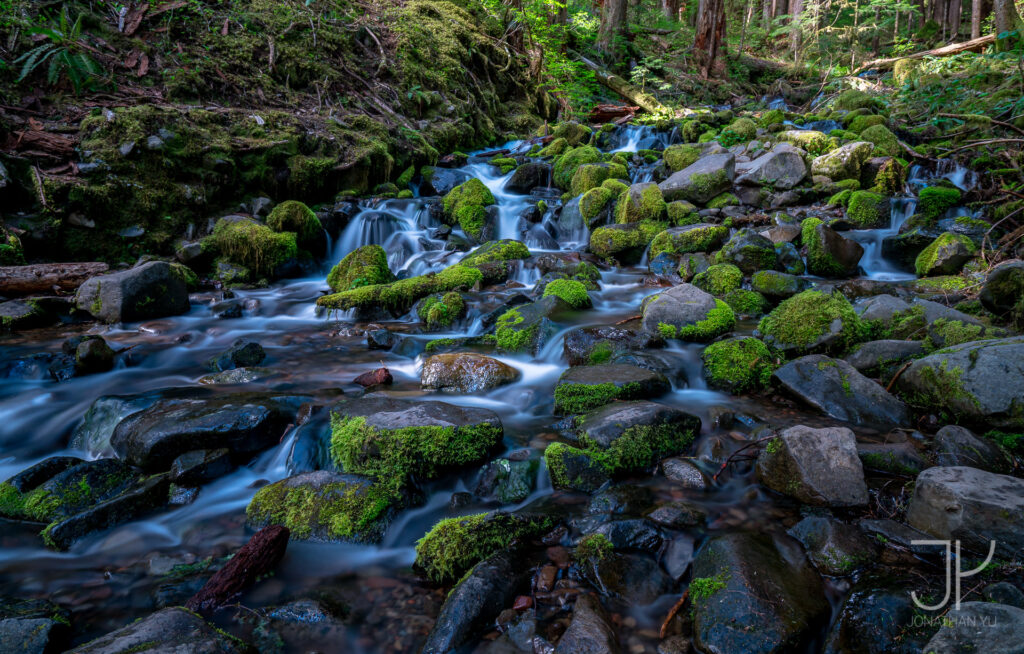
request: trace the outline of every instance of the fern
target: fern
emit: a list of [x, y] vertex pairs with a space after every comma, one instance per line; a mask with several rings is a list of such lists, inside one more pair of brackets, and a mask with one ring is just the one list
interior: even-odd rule
[[33, 48], [16, 59], [14, 63], [21, 64], [20, 74], [16, 81], [20, 83], [32, 74], [45, 63], [49, 62], [46, 75], [47, 82], [52, 86], [57, 84], [63, 75], [67, 77], [76, 95], [95, 86], [102, 77], [102, 67], [85, 52], [85, 47], [81, 39], [82, 15], [71, 24], [66, 12], [62, 12], [56, 25], [48, 27], [44, 26], [33, 28], [29, 33], [45, 36], [49, 41]]

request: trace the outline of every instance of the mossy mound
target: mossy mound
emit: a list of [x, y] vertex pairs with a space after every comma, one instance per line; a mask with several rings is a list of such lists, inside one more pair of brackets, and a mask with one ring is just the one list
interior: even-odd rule
[[725, 192], [713, 198], [707, 202], [706, 207], [710, 209], [720, 209], [729, 206], [739, 206], [741, 203], [737, 196], [730, 192]]
[[440, 520], [416, 545], [416, 560], [413, 566], [418, 572], [434, 583], [447, 584], [456, 582], [477, 563], [498, 551], [511, 548], [521, 541], [540, 536], [552, 527], [553, 521], [549, 518], [529, 518], [503, 512], [495, 512]]
[[944, 232], [923, 250], [919, 254], [915, 261], [915, 271], [918, 276], [945, 275], [958, 273], [965, 263], [976, 251], [977, 247], [967, 235]]
[[589, 126], [573, 121], [567, 121], [557, 125], [550, 134], [556, 139], [564, 139], [568, 145], [574, 147], [579, 145], [590, 139], [593, 132]]
[[774, 125], [782, 125], [785, 121], [785, 115], [783, 111], [779, 109], [773, 109], [765, 112], [761, 117], [759, 122], [762, 127], [768, 128]]
[[902, 193], [906, 184], [907, 174], [907, 169], [897, 158], [891, 158], [881, 165], [881, 167], [875, 177], [872, 190], [887, 196], [894, 196]]
[[295, 200], [289, 200], [276, 205], [267, 218], [267, 225], [276, 232], [295, 232], [298, 244], [303, 247], [321, 237], [323, 233], [323, 228], [315, 213], [303, 203]]
[[592, 231], [589, 243], [590, 251], [603, 258], [615, 260], [624, 263], [633, 263], [639, 261], [644, 251], [658, 233], [662, 232], [665, 228], [665, 223], [644, 221], [637, 223], [600, 227]]
[[828, 293], [812, 290], [807, 290], [785, 300], [759, 322], [758, 329], [768, 345], [778, 349], [808, 352], [821, 350], [842, 351], [863, 340], [866, 330], [850, 302], [839, 292]]
[[840, 277], [847, 274], [846, 268], [825, 248], [821, 232], [818, 228], [824, 225], [816, 216], [804, 220], [801, 226], [801, 239], [807, 251], [807, 270], [813, 274], [825, 277]]
[[659, 396], [669, 391], [672, 387], [662, 374], [634, 366], [623, 364], [597, 364], [599, 365], [571, 367], [561, 375], [554, 391], [555, 407], [555, 414], [579, 414], [604, 405], [616, 400], [646, 399]]
[[736, 119], [721, 131], [717, 137], [719, 143], [724, 147], [730, 147], [734, 145], [746, 143], [752, 140], [756, 137], [756, 132], [757, 128], [754, 122], [748, 118], [742, 117]]
[[615, 214], [616, 222], [620, 224], [636, 223], [644, 221], [659, 221], [664, 218], [666, 211], [666, 205], [660, 188], [655, 183], [639, 183], [631, 186], [618, 197]]
[[954, 187], [940, 186], [933, 186], [922, 189], [918, 196], [916, 211], [927, 219], [933, 221], [939, 218], [949, 209], [957, 205], [961, 200], [962, 195], [960, 190]]
[[760, 293], [756, 291], [739, 288], [729, 292], [724, 295], [723, 299], [733, 310], [737, 315], [757, 317], [763, 315], [770, 305], [767, 299]]
[[876, 151], [888, 156], [900, 156], [902, 153], [902, 149], [896, 137], [888, 128], [881, 124], [876, 124], [865, 129], [860, 134], [860, 138], [875, 145]]
[[701, 148], [692, 145], [682, 144], [668, 146], [663, 152], [662, 156], [666, 165], [673, 173], [682, 170], [697, 161], [701, 154]]
[[860, 134], [866, 129], [878, 125], [885, 125], [886, 119], [882, 116], [875, 114], [868, 114], [864, 115], [856, 115], [850, 122], [847, 129], [855, 134]]
[[466, 302], [458, 292], [450, 292], [442, 295], [432, 295], [420, 300], [416, 307], [416, 312], [419, 317], [426, 325], [428, 329], [435, 329], [448, 328], [459, 318], [466, 313]]
[[291, 232], [276, 232], [264, 225], [251, 220], [231, 220], [223, 217], [216, 224], [212, 234], [204, 239], [203, 246], [204, 252], [212, 250], [230, 261], [246, 268], [258, 275], [270, 278], [275, 277], [283, 266], [298, 255], [296, 234]]
[[772, 373], [776, 366], [774, 358], [766, 345], [758, 339], [750, 337], [723, 340], [711, 344], [701, 353], [705, 376], [709, 385], [735, 394], [757, 391], [767, 387]]
[[579, 167], [585, 164], [600, 163], [602, 159], [600, 151], [590, 146], [581, 146], [566, 151], [556, 159], [553, 165], [553, 174], [552, 178], [553, 184], [565, 190], [570, 190], [573, 177]]
[[603, 186], [587, 190], [580, 198], [579, 205], [580, 213], [586, 223], [589, 225], [597, 218], [608, 203], [613, 197], [613, 191]]
[[[572, 176], [569, 189], [572, 196], [578, 196], [591, 189], [598, 187], [607, 179], [619, 176], [612, 173], [621, 171], [611, 169], [612, 165], [606, 164], [597, 163], [593, 164], [585, 164], [578, 167]], [[622, 168], [618, 164], [614, 164], [615, 169]]]
[[8, 232], [0, 225], [0, 266], [16, 266], [25, 264], [23, 249], [20, 239], [14, 234]]
[[333, 292], [338, 293], [365, 286], [384, 284], [394, 281], [394, 276], [389, 267], [385, 250], [380, 245], [366, 245], [358, 248], [344, 257], [339, 263], [334, 266], [328, 275], [327, 282]]
[[727, 226], [698, 223], [698, 224], [665, 230], [658, 233], [651, 242], [649, 258], [653, 258], [662, 253], [680, 254], [712, 251], [722, 245], [728, 237], [730, 231]]
[[674, 226], [683, 226], [696, 224], [701, 222], [697, 207], [688, 201], [681, 200], [672, 202], [666, 203], [666, 211], [669, 222]]
[[526, 259], [531, 256], [528, 248], [520, 241], [509, 239], [504, 239], [497, 241], [490, 241], [478, 247], [465, 256], [458, 264], [472, 267], [492, 262], [499, 262]]
[[870, 191], [854, 191], [849, 198], [846, 214], [847, 221], [856, 229], [874, 229], [888, 226], [891, 214], [891, 208], [889, 198], [881, 194]]
[[877, 102], [874, 97], [862, 91], [850, 89], [841, 93], [833, 102], [833, 108], [843, 110], [853, 111], [859, 109], [867, 109], [874, 110], [877, 106]]
[[735, 327], [736, 322], [735, 311], [724, 301], [716, 298], [714, 308], [709, 311], [706, 318], [695, 323], [681, 326], [662, 323], [658, 325], [659, 334], [666, 340], [673, 339], [701, 342], [708, 342], [730, 331]]
[[550, 282], [544, 287], [543, 297], [555, 296], [560, 299], [573, 309], [584, 309], [592, 307], [592, 302], [585, 285], [580, 282], [566, 279], [559, 279]]
[[732, 291], [740, 288], [743, 280], [743, 274], [741, 270], [732, 264], [725, 263], [712, 265], [706, 270], [694, 276], [691, 283], [701, 289], [716, 296], [723, 296]]
[[317, 305], [332, 310], [370, 310], [385, 309], [399, 316], [409, 310], [416, 301], [433, 293], [441, 293], [458, 290], [469, 290], [485, 277], [477, 268], [456, 264], [439, 272], [400, 280], [387, 284], [378, 284], [360, 287], [322, 297], [317, 300]]
[[443, 199], [443, 205], [445, 217], [452, 224], [458, 224], [469, 237], [475, 240], [479, 240], [484, 229], [486, 217], [486, 207], [495, 204], [495, 198], [489, 189], [478, 178], [472, 178], [452, 189]]

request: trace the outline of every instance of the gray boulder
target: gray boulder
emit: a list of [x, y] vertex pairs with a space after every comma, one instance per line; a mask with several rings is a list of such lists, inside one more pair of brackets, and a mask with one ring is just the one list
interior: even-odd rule
[[178, 654], [182, 652], [202, 652], [208, 654], [240, 654], [247, 649], [244, 644], [211, 625], [195, 613], [179, 607], [163, 609], [149, 616], [74, 649], [77, 654], [128, 654], [144, 651], [150, 654]]
[[582, 413], [616, 400], [633, 400], [653, 398], [664, 394], [671, 390], [671, 386], [667, 378], [661, 373], [628, 364], [599, 364], [601, 365], [571, 367], [560, 376], [555, 389], [555, 413]]
[[182, 314], [189, 311], [188, 292], [184, 278], [171, 264], [161, 261], [153, 261], [131, 269], [90, 278], [79, 287], [76, 297], [76, 305], [81, 310], [87, 311], [97, 319], [107, 323], [129, 322]]
[[859, 180], [862, 167], [871, 156], [875, 146], [867, 142], [861, 141], [847, 144], [827, 154], [817, 157], [811, 162], [811, 175], [822, 175], [836, 181], [850, 179]]
[[907, 514], [907, 521], [911, 526], [941, 539], [960, 539], [964, 547], [981, 554], [988, 554], [990, 540], [996, 541], [996, 557], [1021, 561], [1024, 550], [1024, 480], [963, 466], [929, 468], [918, 476]]
[[830, 358], [823, 355], [809, 355], [790, 362], [776, 370], [772, 379], [792, 395], [835, 419], [856, 425], [881, 430], [910, 424], [910, 414], [905, 404], [889, 393], [881, 386], [863, 375], [845, 361]]
[[671, 430], [675, 432], [690, 432], [693, 436], [699, 433], [701, 423], [700, 419], [676, 408], [654, 402], [640, 401], [618, 402], [601, 407], [586, 414], [578, 421], [576, 429], [578, 436], [605, 448], [612, 447], [616, 440], [628, 432], [641, 431], [643, 427], [655, 430]]
[[0, 643], [3, 647], [3, 651], [15, 654], [48, 654], [65, 650], [70, 636], [70, 612], [47, 600], [34, 600], [2, 599], [0, 603]]
[[762, 450], [758, 457], [756, 467], [759, 481], [772, 490], [792, 497], [806, 504], [821, 506], [862, 506], [868, 502], [868, 494], [861, 462], [857, 455], [856, 440], [852, 431], [842, 427], [816, 429], [799, 425], [784, 430]]
[[667, 326], [677, 333], [681, 330], [691, 328], [701, 322], [708, 320], [709, 314], [717, 305], [714, 296], [690, 284], [681, 284], [656, 295], [645, 304], [642, 311], [642, 327], [647, 333], [665, 335], [663, 325]]
[[429, 357], [424, 363], [421, 373], [421, 386], [426, 389], [439, 390], [457, 393], [473, 393], [489, 390], [516, 381], [520, 375], [518, 370], [496, 359], [480, 354], [463, 352], [440, 354]]
[[989, 274], [979, 296], [983, 306], [994, 313], [1001, 315], [1021, 310], [1021, 299], [1024, 295], [1024, 261], [1010, 261], [1001, 264], [992, 270]]
[[554, 650], [555, 654], [620, 654], [620, 649], [615, 632], [597, 598], [590, 594], [582, 594], [577, 597], [574, 607], [571, 622]]
[[953, 425], [946, 425], [936, 433], [934, 442], [937, 466], [967, 466], [999, 474], [1011, 474], [1015, 467], [1014, 458], [999, 445], [991, 440], [980, 438], [964, 427]]
[[870, 374], [874, 372], [889, 371], [895, 366], [924, 353], [924, 345], [922, 341], [890, 340], [872, 341], [860, 344], [855, 351], [845, 357], [845, 361], [860, 372]]
[[808, 516], [788, 530], [789, 535], [800, 541], [813, 564], [822, 574], [832, 576], [846, 576], [861, 568], [874, 562], [878, 555], [878, 546], [870, 541], [859, 528], [831, 517], [815, 516]]
[[738, 165], [736, 183], [741, 185], [756, 186], [768, 186], [782, 190], [794, 188], [806, 177], [808, 172], [803, 151], [788, 143], [778, 143], [771, 151], [748, 163]]
[[730, 188], [735, 177], [735, 156], [731, 153], [705, 155], [691, 165], [673, 174], [659, 185], [665, 201], [686, 200], [703, 204]]
[[551, 176], [551, 164], [539, 162], [526, 162], [517, 167], [510, 178], [505, 182], [504, 190], [515, 193], [528, 193], [535, 188], [548, 186]]
[[1024, 610], [1011, 606], [986, 602], [966, 602], [948, 612], [942, 621], [942, 626], [922, 650], [931, 654], [961, 654], [969, 652], [983, 652], [987, 654], [1024, 654]]

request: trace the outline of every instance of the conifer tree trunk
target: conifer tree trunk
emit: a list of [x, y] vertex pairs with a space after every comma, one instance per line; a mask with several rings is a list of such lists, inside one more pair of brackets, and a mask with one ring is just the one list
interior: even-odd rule
[[[994, 31], [997, 37], [1002, 33], [1017, 30], [1024, 32], [1024, 24], [1016, 8], [1013, 0], [994, 0], [993, 4], [994, 24]], [[996, 42], [997, 49], [1009, 47], [1008, 39], [1001, 39]]]
[[596, 48], [607, 54], [613, 52], [616, 37], [623, 36], [625, 31], [627, 5], [626, 0], [604, 0], [601, 9], [601, 17]]
[[975, 39], [981, 37], [982, 7], [982, 0], [973, 0], [972, 4], [971, 39]]
[[724, 0], [701, 0], [698, 7], [697, 24], [694, 47], [694, 52], [701, 75], [705, 78], [720, 75], [724, 70], [724, 62], [722, 56], [725, 50], [725, 23]]
[[789, 4], [790, 24], [790, 47], [794, 62], [798, 62], [801, 43], [802, 31], [800, 16], [803, 10], [804, 0], [790, 0]]

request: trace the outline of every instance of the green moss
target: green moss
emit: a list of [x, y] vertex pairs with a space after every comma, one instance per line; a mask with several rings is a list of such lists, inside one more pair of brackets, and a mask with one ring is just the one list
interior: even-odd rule
[[394, 276], [390, 271], [385, 250], [380, 245], [367, 245], [358, 248], [344, 257], [340, 262], [333, 267], [327, 278], [327, 283], [335, 293], [346, 291], [361, 287], [388, 283], [394, 280]]
[[726, 293], [723, 299], [737, 314], [749, 316], [760, 316], [765, 312], [769, 304], [766, 298], [759, 292], [739, 288]]
[[962, 195], [958, 188], [944, 186], [935, 186], [922, 189], [918, 196], [916, 211], [930, 221], [938, 219], [949, 209], [960, 203]]
[[652, 259], [662, 253], [680, 254], [710, 251], [723, 242], [728, 236], [729, 228], [722, 225], [707, 225], [709, 226], [692, 228], [682, 232], [663, 231], [657, 234], [651, 242], [649, 256]]
[[267, 225], [276, 232], [294, 232], [297, 236], [297, 242], [302, 245], [320, 237], [323, 232], [323, 228], [315, 213], [300, 201], [289, 200], [281, 203], [274, 207], [267, 219]]
[[568, 121], [561, 123], [555, 127], [551, 134], [556, 139], [565, 139], [568, 145], [572, 146], [576, 146], [588, 140], [594, 131], [588, 126], [572, 121]]
[[496, 343], [499, 348], [508, 352], [521, 352], [532, 348], [538, 337], [539, 324], [535, 324], [519, 327], [526, 320], [517, 309], [513, 308], [507, 311], [498, 318], [495, 329]]
[[630, 255], [635, 254], [635, 259], [639, 259], [643, 249], [649, 244], [656, 234], [665, 229], [665, 223], [646, 221], [632, 224], [630, 229], [617, 229], [613, 227], [598, 227], [591, 232], [589, 245], [592, 253], [607, 259], [619, 258], [624, 259], [634, 258]]
[[667, 146], [662, 154], [665, 163], [671, 171], [676, 172], [688, 167], [699, 159], [701, 152], [700, 148], [692, 145], [680, 144]]
[[724, 186], [729, 186], [729, 179], [724, 169], [719, 169], [709, 173], [697, 173], [689, 175], [689, 186], [694, 197], [707, 197], [715, 193]]
[[798, 294], [784, 301], [760, 321], [758, 328], [762, 334], [769, 336], [783, 346], [791, 346], [801, 351], [806, 351], [820, 338], [828, 332], [833, 322], [838, 319], [841, 323], [841, 328], [836, 349], [846, 349], [863, 339], [865, 329], [854, 309], [847, 299], [839, 291], [828, 294], [819, 291], [809, 290]]
[[485, 207], [495, 204], [494, 196], [486, 186], [478, 178], [471, 178], [462, 184], [453, 188], [443, 199], [443, 206], [445, 217], [453, 224], [457, 223], [470, 238], [479, 239], [481, 235], [486, 215]]
[[872, 229], [886, 226], [890, 214], [889, 199], [881, 194], [869, 191], [855, 191], [850, 196], [846, 213], [847, 220], [857, 229]]
[[491, 262], [524, 259], [530, 258], [529, 249], [520, 241], [509, 239], [504, 239], [499, 241], [491, 241], [482, 245], [471, 252], [460, 261], [459, 265], [472, 267]]
[[738, 267], [727, 263], [711, 265], [707, 270], [694, 276], [691, 283], [701, 289], [716, 296], [723, 296], [732, 291], [740, 288], [743, 280], [743, 274]]
[[828, 199], [827, 204], [831, 206], [847, 206], [853, 193], [850, 189], [845, 189], [834, 194]]
[[659, 322], [657, 328], [661, 337], [665, 340], [675, 339], [678, 334], [678, 329], [673, 325], [661, 322]]
[[545, 147], [538, 152], [536, 156], [545, 157], [558, 156], [564, 153], [568, 149], [569, 145], [566, 139], [562, 138], [557, 138], [553, 140]]
[[233, 263], [243, 266], [263, 276], [273, 276], [278, 268], [287, 261], [296, 257], [298, 253], [296, 234], [289, 232], [278, 233], [265, 226], [250, 220], [230, 221], [223, 218], [216, 223], [213, 233], [204, 240], [203, 250], [214, 249]]
[[846, 274], [845, 268], [828, 253], [825, 249], [817, 229], [818, 226], [823, 224], [820, 219], [812, 217], [804, 220], [801, 226], [801, 235], [802, 241], [807, 250], [807, 269], [813, 274], [829, 277], [838, 277]]
[[565, 464], [567, 458], [584, 457], [594, 466], [613, 477], [639, 473], [649, 469], [664, 457], [683, 453], [692, 443], [696, 435], [691, 427], [681, 428], [676, 425], [661, 424], [657, 425], [635, 425], [628, 428], [606, 448], [581, 433], [579, 437], [579, 448], [561, 443], [553, 443], [545, 449], [545, 460], [554, 485], [560, 488], [574, 487], [574, 480], [569, 479]]
[[720, 209], [729, 206], [736, 206], [740, 205], [739, 199], [733, 194], [729, 192], [725, 192], [713, 198], [707, 202], [706, 207], [712, 209]]
[[417, 308], [418, 315], [426, 324], [429, 329], [447, 328], [466, 312], [466, 304], [461, 295], [455, 292], [450, 292], [443, 295], [429, 296], [421, 301]]
[[604, 534], [594, 533], [596, 534], [589, 534], [580, 539], [573, 553], [573, 558], [579, 562], [594, 562], [603, 560], [613, 552], [614, 548], [612, 544]]
[[440, 339], [435, 339], [428, 342], [425, 346], [425, 352], [432, 353], [448, 349], [458, 345], [461, 342], [457, 339], [451, 338], [442, 338]]
[[493, 157], [488, 163], [498, 168], [503, 175], [515, 170], [518, 165], [517, 161], [513, 158], [505, 157]]
[[571, 183], [577, 168], [585, 164], [597, 163], [601, 161], [601, 154], [596, 148], [588, 146], [582, 146], [567, 151], [556, 159], [553, 165], [553, 183], [560, 188], [567, 190], [571, 188]]
[[964, 343], [980, 340], [995, 338], [995, 335], [987, 335], [986, 326], [941, 318], [929, 324], [929, 338], [933, 346], [950, 347]]
[[396, 178], [395, 183], [399, 189], [408, 190], [408, 188], [411, 183], [416, 171], [416, 165], [410, 165]]
[[580, 212], [584, 220], [588, 225], [599, 215], [613, 195], [610, 190], [602, 186], [588, 190], [581, 197], [579, 203]]
[[503, 512], [496, 512], [445, 519], [441, 520], [422, 538], [417, 542], [415, 567], [434, 583], [452, 583], [459, 579], [475, 565], [495, 553], [513, 547], [516, 542], [539, 536], [551, 527], [552, 522], [549, 518], [539, 519], [527, 519]]
[[913, 397], [906, 398], [910, 404], [940, 411], [945, 415], [956, 417], [961, 411], [958, 407], [968, 404], [976, 407], [980, 406], [979, 400], [967, 391], [961, 378], [964, 370], [957, 366], [950, 369], [947, 360], [942, 360], [937, 367], [925, 367], [920, 372], [924, 390], [919, 394]]
[[657, 221], [662, 219], [666, 212], [666, 205], [660, 189], [655, 183], [642, 184], [638, 196], [632, 190], [623, 192], [618, 199], [616, 207], [616, 222], [620, 224], [635, 223], [646, 221]]
[[748, 118], [738, 118], [720, 132], [717, 138], [720, 144], [724, 147], [730, 147], [737, 144], [746, 143], [752, 140], [756, 137], [756, 126], [754, 122]]
[[606, 404], [616, 399], [629, 399], [640, 390], [638, 384], [627, 384], [619, 386], [611, 382], [599, 384], [559, 384], [554, 390], [555, 406], [555, 412], [562, 414], [578, 414]]
[[710, 598], [717, 592], [726, 588], [726, 583], [730, 577], [729, 572], [724, 571], [719, 573], [714, 577], [708, 577], [694, 578], [690, 583], [689, 590], [691, 602], [695, 603], [702, 602]]
[[767, 387], [775, 367], [775, 362], [767, 346], [757, 338], [748, 337], [718, 341], [708, 346], [701, 355], [705, 373], [709, 385], [738, 394], [760, 390]]
[[1008, 451], [1018, 455], [1024, 455], [1024, 434], [1020, 433], [1011, 433], [995, 430], [991, 430], [982, 435], [985, 438], [994, 441]]
[[604, 164], [586, 164], [578, 167], [572, 177], [570, 184], [570, 195], [574, 197], [580, 195], [589, 190], [599, 187], [601, 183], [610, 177], [610, 170], [608, 166]]
[[338, 310], [383, 308], [394, 312], [404, 313], [409, 310], [416, 301], [431, 294], [459, 290], [468, 290], [483, 279], [483, 274], [475, 268], [458, 264], [445, 269], [438, 273], [404, 279], [388, 284], [379, 284], [360, 287], [319, 298], [316, 305], [329, 309]]
[[615, 353], [613, 346], [607, 341], [600, 341], [592, 348], [588, 356], [588, 363], [591, 365], [597, 365], [607, 363]]
[[691, 203], [686, 201], [675, 201], [666, 204], [666, 211], [669, 222], [674, 226], [684, 226], [694, 224], [701, 222], [700, 216], [697, 212], [697, 207]]
[[785, 123], [785, 115], [783, 111], [778, 109], [773, 109], [765, 112], [761, 117], [759, 121], [762, 127], [767, 128], [773, 125]]
[[881, 124], [878, 124], [865, 129], [860, 134], [860, 139], [874, 144], [876, 148], [876, 152], [881, 152], [882, 154], [895, 157], [901, 154], [902, 150], [896, 137], [888, 128]]
[[601, 187], [610, 191], [613, 197], [619, 197], [623, 191], [624, 191], [630, 187], [620, 180], [610, 178], [601, 183]]
[[971, 239], [965, 235], [945, 231], [923, 250], [919, 254], [915, 261], [915, 270], [918, 275], [923, 277], [932, 273], [935, 268], [938, 256], [945, 248], [955, 248], [959, 245], [972, 254], [977, 248]]
[[720, 299], [715, 299], [716, 307], [708, 312], [707, 318], [696, 323], [679, 327], [675, 338], [691, 341], [706, 342], [732, 330], [736, 322], [735, 313], [729, 305]]
[[332, 482], [317, 488], [309, 486], [288, 486], [286, 481], [265, 486], [257, 491], [246, 510], [247, 517], [255, 524], [279, 524], [288, 528], [293, 538], [304, 539], [323, 536], [329, 539], [352, 540], [373, 540], [382, 532], [387, 514], [399, 501], [399, 494], [395, 486], [379, 482], [367, 485]]
[[833, 103], [835, 109], [849, 110], [864, 109], [876, 109], [877, 103], [874, 97], [862, 91], [852, 89], [843, 92], [837, 97]]
[[866, 129], [878, 125], [885, 125], [886, 121], [885, 117], [876, 114], [856, 115], [847, 127], [849, 131], [859, 135]]
[[25, 496], [9, 483], [4, 482], [0, 484], [0, 515], [12, 518], [21, 518], [25, 516]]
[[554, 296], [559, 298], [571, 307], [575, 309], [583, 309], [588, 308], [593, 304], [585, 286], [581, 282], [565, 279], [558, 279], [550, 282], [546, 285], [543, 293], [543, 297]]

